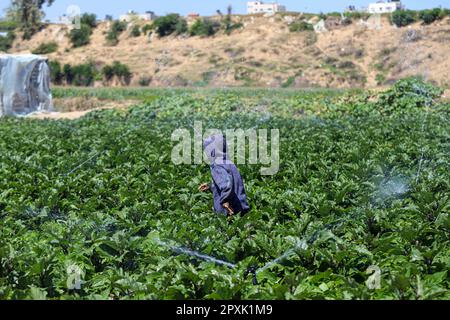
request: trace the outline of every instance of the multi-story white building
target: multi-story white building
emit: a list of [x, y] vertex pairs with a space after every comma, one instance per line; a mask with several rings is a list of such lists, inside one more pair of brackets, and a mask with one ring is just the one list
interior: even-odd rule
[[146, 21], [151, 21], [155, 19], [156, 17], [155, 13], [151, 11], [148, 11], [142, 14], [137, 13], [133, 11], [129, 11], [128, 13], [120, 16], [119, 19], [120, 21], [124, 21], [129, 22], [134, 19], [138, 19]]
[[403, 6], [400, 0], [392, 0], [387, 2], [383, 1], [377, 1], [376, 3], [372, 3], [368, 5], [367, 11], [368, 13], [375, 14], [390, 13], [403, 9]]
[[286, 12], [286, 7], [277, 3], [265, 3], [262, 1], [252, 1], [247, 3], [247, 14], [266, 13]]

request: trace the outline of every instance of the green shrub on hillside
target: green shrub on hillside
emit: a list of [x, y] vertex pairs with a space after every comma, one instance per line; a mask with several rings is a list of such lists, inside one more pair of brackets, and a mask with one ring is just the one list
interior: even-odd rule
[[137, 37], [141, 36], [141, 29], [139, 25], [134, 25], [131, 31], [130, 35], [133, 37]]
[[148, 76], [142, 76], [139, 80], [139, 85], [142, 86], [149, 86], [150, 82], [151, 84], [152, 78]]
[[156, 31], [160, 37], [168, 36], [174, 33], [180, 34], [187, 31], [187, 25], [185, 19], [181, 17], [177, 14], [170, 14], [165, 16], [159, 17], [154, 21], [153, 26]]
[[192, 25], [189, 30], [189, 34], [192, 36], [211, 36], [215, 34], [217, 30], [218, 26], [218, 24], [208, 19], [197, 19]]
[[76, 28], [71, 30], [69, 34], [69, 38], [74, 48], [81, 47], [86, 45], [90, 43], [90, 37], [92, 33], [92, 30], [90, 26], [83, 24], [81, 24], [80, 28]]
[[441, 14], [442, 15], [440, 15], [442, 19], [446, 17], [450, 17], [450, 9], [444, 8], [443, 10], [442, 8]]
[[74, 76], [73, 80], [73, 84], [76, 86], [91, 86], [93, 83], [95, 79], [97, 72], [95, 65], [93, 62], [89, 62], [89, 63], [77, 65], [72, 68], [72, 71]]
[[0, 36], [0, 52], [6, 52], [11, 48], [14, 41], [16, 37], [15, 33], [11, 31], [9, 31], [6, 36]]
[[126, 30], [127, 26], [126, 22], [119, 21], [117, 20], [112, 23], [108, 32], [106, 38], [108, 44], [114, 46], [119, 42], [118, 38], [121, 33]]
[[49, 61], [50, 73], [51, 78], [51, 82], [58, 85], [61, 84], [64, 77], [63, 70], [62, 72], [61, 64], [57, 61]]
[[292, 87], [295, 83], [295, 81], [296, 77], [294, 76], [290, 76], [286, 81], [281, 84], [282, 89], [283, 88], [287, 88]]
[[153, 25], [151, 24], [146, 24], [146, 25], [142, 27], [142, 33], [144, 33], [146, 35], [151, 31], [153, 30]]
[[18, 26], [17, 22], [12, 20], [0, 20], [0, 31], [2, 32], [11, 31], [15, 30]]
[[93, 82], [97, 73], [94, 63], [91, 62], [89, 63], [72, 66], [70, 64], [66, 64], [61, 68], [60, 62], [56, 61], [50, 61], [49, 63], [51, 74], [51, 79], [52, 83], [59, 85], [64, 83], [68, 85], [83, 86], [90, 86]]
[[367, 20], [371, 15], [370, 13], [362, 12], [346, 12], [345, 14], [344, 12], [344, 17], [351, 19], [359, 20], [360, 19]]
[[297, 32], [308, 31], [312, 31], [314, 30], [314, 26], [312, 24], [308, 23], [305, 21], [297, 21], [299, 22], [292, 23], [289, 27], [290, 32]]
[[356, 67], [354, 63], [351, 61], [343, 61], [341, 62], [336, 65], [338, 67], [336, 68], [343, 69], [354, 69]]
[[56, 84], [62, 84], [64, 81], [66, 85], [85, 86], [91, 86], [98, 74], [94, 63], [90, 62], [73, 66], [69, 64], [65, 64], [61, 71], [60, 63], [56, 61], [52, 61], [50, 64], [52, 78], [52, 82]]
[[93, 33], [93, 29], [97, 27], [97, 16], [94, 14], [84, 13], [80, 19], [80, 28], [76, 28], [70, 31], [69, 38], [74, 48], [84, 46], [90, 43], [90, 37]]
[[111, 81], [114, 77], [117, 77], [122, 84], [124, 84], [128, 85], [131, 79], [132, 74], [128, 66], [119, 62], [120, 61], [114, 61], [112, 65], [105, 65], [102, 69], [102, 73], [104, 78], [107, 82]]
[[69, 85], [73, 83], [74, 75], [72, 67], [70, 64], [65, 64], [63, 67], [62, 74], [63, 72], [63, 79], [67, 82], [65, 83], [69, 84]]
[[341, 17], [342, 13], [341, 15], [341, 12], [333, 11], [335, 12], [331, 12], [327, 13], [326, 14], [327, 19], [329, 17]]
[[128, 84], [131, 78], [132, 74], [128, 66], [117, 61], [114, 61], [113, 64], [113, 70], [115, 75], [119, 78], [122, 83], [124, 83]]
[[184, 34], [188, 32], [188, 25], [186, 20], [184, 19], [179, 19], [177, 24], [176, 25], [175, 30], [175, 34], [179, 35]]
[[403, 27], [411, 24], [417, 21], [417, 14], [415, 11], [409, 10], [399, 10], [394, 12], [393, 12], [391, 16], [391, 22], [398, 27]]
[[423, 10], [419, 12], [419, 18], [426, 24], [430, 24], [434, 22], [443, 18], [442, 11], [443, 13], [443, 10], [439, 8], [435, 8], [433, 9]]
[[[227, 8], [227, 12], [226, 16], [222, 17], [221, 25], [222, 23], [222, 28], [226, 34], [230, 34], [235, 30], [239, 29], [243, 27], [243, 24], [240, 22], [234, 23], [233, 20], [233, 9], [231, 5], [230, 4]], [[222, 15], [219, 10], [218, 12], [221, 16]]]
[[32, 51], [33, 54], [47, 54], [51, 53], [56, 52], [58, 48], [58, 44], [54, 41], [50, 41], [52, 42], [41, 43], [37, 48]]
[[80, 23], [88, 26], [92, 29], [96, 28], [97, 26], [97, 18], [96, 14], [93, 14], [85, 13], [81, 16], [80, 21]]
[[383, 85], [386, 80], [386, 76], [384, 74], [380, 73], [378, 73], [375, 78], [377, 85]]
[[111, 81], [115, 76], [122, 84], [129, 85], [132, 75], [132, 74], [128, 66], [117, 61], [115, 61], [110, 65], [105, 65], [100, 72], [93, 61], [84, 64], [74, 65], [66, 64], [61, 68], [60, 62], [56, 61], [50, 61], [49, 64], [51, 72], [51, 81], [55, 84], [64, 84], [78, 86], [91, 86], [95, 81], [100, 80]]
[[229, 26], [226, 30], [225, 28], [225, 33], [229, 35], [232, 31], [236, 30], [241, 29], [245, 26], [244, 25], [242, 22], [238, 22], [236, 23], [232, 23], [231, 26]]
[[110, 65], [105, 65], [102, 69], [102, 74], [105, 80], [106, 81], [108, 82], [112, 80], [114, 76], [114, 71], [112, 66]]

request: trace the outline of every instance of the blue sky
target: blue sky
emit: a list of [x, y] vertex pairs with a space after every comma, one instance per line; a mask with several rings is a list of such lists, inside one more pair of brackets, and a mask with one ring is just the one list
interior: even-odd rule
[[[121, 1], [101, 0], [55, 0], [55, 2], [51, 7], [46, 9], [47, 18], [51, 20], [56, 20], [58, 16], [64, 13], [69, 5], [76, 5], [80, 7], [82, 12], [95, 12], [99, 18], [103, 18], [106, 14], [110, 14], [117, 18], [120, 14], [132, 9], [139, 12], [150, 10], [155, 12], [160, 15], [173, 12], [179, 13], [184, 15], [190, 12], [197, 12], [203, 15], [210, 15], [215, 13], [217, 9], [224, 11], [229, 3], [233, 6], [235, 13], [245, 13], [246, 9], [246, 0], [199, 0], [195, 1], [183, 0], [131, 0]], [[341, 11], [348, 5], [352, 4], [358, 7], [365, 6], [371, 2], [375, 2], [375, 0], [346, 0], [342, 1], [332, 0], [279, 0], [278, 2], [287, 6], [290, 11], [321, 12]], [[422, 9], [440, 6], [450, 8], [450, 0], [403, 0], [404, 4], [411, 9]], [[10, 0], [0, 0], [0, 14], [3, 15], [3, 10], [9, 6]]]

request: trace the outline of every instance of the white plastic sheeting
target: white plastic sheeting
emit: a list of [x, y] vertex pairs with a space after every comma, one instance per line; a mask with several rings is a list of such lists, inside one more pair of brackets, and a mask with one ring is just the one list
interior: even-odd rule
[[52, 96], [50, 90], [50, 71], [47, 59], [43, 57], [35, 55], [0, 55], [0, 116], [21, 116], [38, 111], [52, 111]]

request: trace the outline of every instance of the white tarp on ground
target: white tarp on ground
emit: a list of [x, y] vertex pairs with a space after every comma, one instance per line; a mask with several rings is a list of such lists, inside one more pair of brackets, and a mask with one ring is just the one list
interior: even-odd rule
[[47, 59], [43, 57], [35, 55], [0, 55], [0, 116], [19, 116], [38, 111], [52, 111], [52, 98], [50, 90], [50, 71]]

